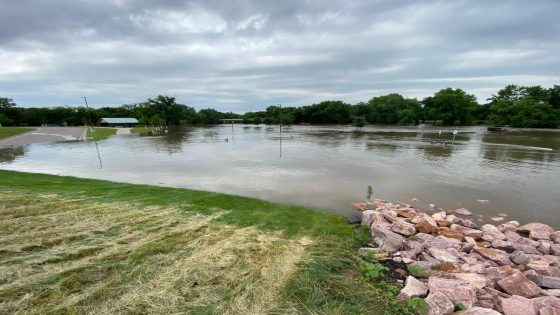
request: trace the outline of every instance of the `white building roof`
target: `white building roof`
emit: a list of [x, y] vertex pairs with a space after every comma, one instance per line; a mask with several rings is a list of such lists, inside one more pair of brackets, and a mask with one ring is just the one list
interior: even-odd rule
[[100, 122], [102, 123], [117, 124], [121, 123], [122, 124], [127, 124], [138, 123], [138, 120], [135, 118], [101, 118]]

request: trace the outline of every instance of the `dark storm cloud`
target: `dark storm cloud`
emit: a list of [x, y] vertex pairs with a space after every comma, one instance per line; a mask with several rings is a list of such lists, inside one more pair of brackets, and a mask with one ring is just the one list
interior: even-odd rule
[[87, 95], [96, 106], [138, 102], [158, 94], [175, 95], [180, 102], [198, 107], [215, 107], [221, 110], [243, 111], [261, 109], [271, 104], [301, 105], [328, 99], [339, 99], [349, 102], [365, 101], [373, 96], [395, 92], [420, 99], [448, 86], [462, 88], [478, 96], [481, 101], [508, 83], [552, 85], [560, 83], [559, 22], [555, 14], [560, 11], [560, 2], [555, 0], [529, 1], [295, 1], [219, 0], [204, 1], [106, 0], [102, 1], [2, 1], [0, 16], [0, 95], [14, 98], [18, 104], [26, 106], [47, 106], [79, 103], [79, 96]]

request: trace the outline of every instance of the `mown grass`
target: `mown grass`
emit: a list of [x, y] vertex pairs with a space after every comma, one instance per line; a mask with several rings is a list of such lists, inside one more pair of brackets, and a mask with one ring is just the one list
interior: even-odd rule
[[20, 127], [0, 127], [0, 140], [20, 134], [21, 134], [34, 130], [34, 128]]
[[131, 128], [131, 133], [145, 133], [152, 132], [156, 129], [154, 127], [144, 126], [138, 126]]
[[86, 135], [86, 140], [95, 140], [97, 141], [105, 139], [117, 133], [117, 129], [116, 128], [96, 127], [94, 128], [88, 128]]
[[206, 192], [36, 174], [0, 171], [0, 313], [120, 313], [261, 314], [405, 314], [409, 311], [395, 300], [395, 293], [364, 279], [359, 267], [361, 261], [355, 250], [364, 237], [357, 238], [355, 231], [343, 218], [299, 207], [275, 204], [250, 198]]

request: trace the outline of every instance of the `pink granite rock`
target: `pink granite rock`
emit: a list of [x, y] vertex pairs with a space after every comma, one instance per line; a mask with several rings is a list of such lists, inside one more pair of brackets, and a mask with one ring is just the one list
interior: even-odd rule
[[445, 211], [439, 211], [441, 212], [433, 213], [431, 217], [435, 220], [445, 220], [445, 218], [447, 215]]
[[538, 309], [531, 299], [520, 296], [515, 295], [509, 298], [500, 298], [500, 302], [502, 310], [505, 315], [538, 315]]
[[441, 293], [433, 293], [431, 291], [425, 301], [428, 305], [429, 310], [428, 315], [445, 315], [449, 314], [453, 312], [454, 308], [453, 302], [445, 295]]
[[408, 300], [414, 297], [420, 297], [426, 295], [428, 291], [428, 286], [424, 283], [418, 280], [412, 276], [408, 276], [406, 280], [405, 287], [401, 291], [397, 297], [401, 300]]
[[541, 291], [540, 287], [530, 280], [522, 273], [515, 273], [501, 280], [497, 281], [497, 283], [503, 290], [509, 294], [513, 295], [517, 295], [525, 297], [532, 297], [538, 295]]
[[519, 250], [514, 252], [510, 255], [510, 260], [517, 264], [522, 265], [527, 265], [531, 260], [531, 258], [527, 254]]
[[560, 277], [542, 276], [541, 277], [541, 286], [546, 288], [555, 289], [560, 289]]
[[452, 301], [462, 304], [468, 308], [473, 306], [476, 301], [476, 289], [472, 285], [467, 282], [463, 280], [457, 279], [448, 279], [435, 276], [431, 276], [428, 281], [428, 287], [431, 295], [433, 293], [440, 293], [445, 295]]
[[517, 228], [518, 233], [529, 233], [529, 238], [537, 240], [550, 240], [551, 234], [555, 233], [554, 229], [546, 224], [540, 223], [531, 223], [523, 225]]
[[375, 237], [374, 240], [381, 249], [388, 252], [396, 252], [402, 249], [404, 238], [400, 235], [388, 230], [380, 228], [376, 228], [372, 223], [371, 231], [373, 236]]
[[469, 219], [462, 219], [459, 224], [465, 227], [474, 229], [478, 228], [478, 225], [473, 221]]
[[402, 220], [397, 220], [393, 222], [391, 229], [394, 232], [398, 233], [402, 235], [408, 236], [412, 235], [416, 233], [416, 229], [414, 225], [414, 224], [409, 223]]
[[532, 299], [533, 303], [537, 306], [536, 307], [540, 309], [544, 307], [551, 307], [560, 310], [560, 298], [551, 296], [543, 296], [545, 297], [540, 297]]
[[453, 314], [460, 315], [500, 315], [500, 313], [494, 310], [489, 308], [477, 307], [473, 307], [466, 310], [461, 311], [453, 313]]
[[542, 291], [543, 294], [547, 296], [551, 296], [560, 297], [560, 289], [546, 289]]
[[501, 240], [497, 239], [499, 240], [494, 240], [491, 244], [492, 247], [510, 253], [516, 250], [516, 248], [512, 242]]
[[488, 224], [486, 224], [482, 226], [481, 229], [484, 235], [488, 235], [489, 236], [494, 240], [506, 240], [507, 238], [504, 234], [497, 229], [494, 225]]
[[487, 278], [493, 280], [500, 280], [506, 277], [510, 276], [515, 272], [513, 268], [512, 267], [508, 265], [503, 265], [505, 266], [496, 267], [492, 267], [486, 268], [485, 273]]
[[485, 258], [493, 261], [501, 265], [510, 265], [511, 263], [509, 256], [506, 252], [496, 249], [485, 248], [478, 246], [477, 246], [473, 248], [473, 252], [474, 252], [480, 255]]
[[553, 255], [560, 256], [560, 244], [552, 244], [550, 247], [550, 253]]
[[472, 212], [465, 208], [459, 208], [455, 210], [455, 213], [461, 215], [469, 216], [472, 215]]
[[478, 238], [482, 236], [483, 234], [483, 232], [479, 230], [466, 227], [456, 224], [452, 224], [450, 227], [450, 229], [455, 230], [462, 232], [465, 236], [473, 237], [474, 238]]
[[430, 255], [436, 259], [443, 262], [456, 262], [460, 261], [458, 256], [453, 254], [447, 250], [434, 247], [430, 247], [426, 249]]
[[453, 278], [462, 280], [470, 284], [474, 287], [478, 289], [483, 289], [487, 284], [487, 279], [486, 277], [476, 273], [454, 273], [449, 276], [452, 276]]
[[551, 267], [549, 262], [540, 260], [541, 261], [532, 261], [527, 264], [527, 268], [533, 270], [539, 274], [544, 275], [551, 276], [552, 274], [550, 269]]

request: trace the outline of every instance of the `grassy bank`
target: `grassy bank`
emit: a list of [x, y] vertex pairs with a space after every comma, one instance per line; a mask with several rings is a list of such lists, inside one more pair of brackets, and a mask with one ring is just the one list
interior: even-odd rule
[[25, 133], [34, 130], [34, 128], [20, 127], [0, 127], [0, 140], [11, 137], [16, 135]]
[[86, 140], [95, 140], [97, 141], [105, 139], [117, 133], [117, 129], [116, 128], [96, 127], [94, 129], [88, 128], [86, 135]]
[[22, 312], [27, 313], [155, 313], [234, 314], [405, 314], [406, 310], [394, 300], [394, 291], [365, 279], [360, 268], [361, 259], [355, 255], [358, 244], [355, 231], [343, 218], [299, 207], [275, 204], [250, 198], [206, 192], [36, 174], [0, 171], [0, 301], [0, 313]]
[[152, 132], [156, 129], [154, 127], [144, 126], [136, 126], [131, 129], [131, 133], [145, 133]]

